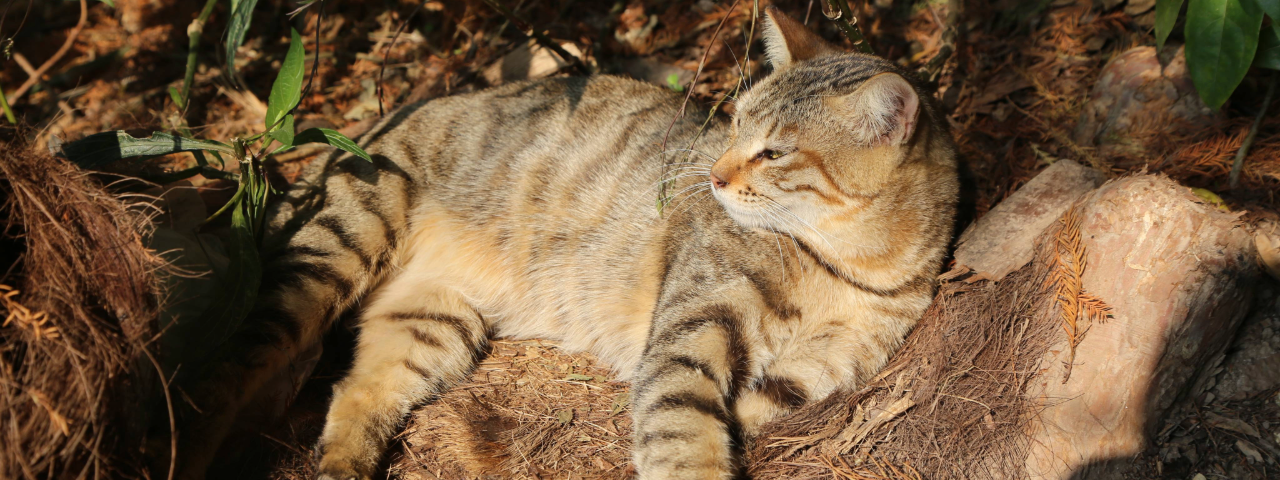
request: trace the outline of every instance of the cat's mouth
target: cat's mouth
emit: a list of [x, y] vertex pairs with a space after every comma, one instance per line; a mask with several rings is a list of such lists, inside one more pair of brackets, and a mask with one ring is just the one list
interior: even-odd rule
[[760, 228], [776, 230], [777, 226], [769, 220], [769, 214], [765, 199], [747, 196], [740, 193], [712, 187], [713, 196], [735, 222], [745, 227], [752, 228]]

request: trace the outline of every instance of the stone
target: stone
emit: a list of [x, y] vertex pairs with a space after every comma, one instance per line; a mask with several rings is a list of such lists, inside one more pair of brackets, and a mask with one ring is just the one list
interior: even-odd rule
[[1119, 54], [1104, 67], [1091, 90], [1073, 134], [1073, 139], [1081, 145], [1097, 147], [1102, 156], [1117, 153], [1139, 155], [1153, 142], [1214, 127], [1223, 121], [1222, 113], [1211, 110], [1200, 100], [1187, 70], [1184, 49], [1180, 46], [1168, 46], [1165, 51], [1168, 61], [1164, 63], [1153, 46], [1134, 47]]

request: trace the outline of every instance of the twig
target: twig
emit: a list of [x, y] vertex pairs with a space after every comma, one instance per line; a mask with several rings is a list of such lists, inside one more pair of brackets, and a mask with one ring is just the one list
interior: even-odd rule
[[689, 102], [706, 64], [709, 54], [715, 45], [716, 40], [724, 25], [732, 15], [740, 0], [734, 0], [725, 15], [715, 29], [707, 48], [704, 53], [699, 63], [698, 68], [678, 111], [671, 121], [664, 135], [661, 147], [663, 151], [667, 151], [667, 143], [671, 132], [676, 122], [684, 116], [688, 102]]
[[[739, 2], [735, 0], [718, 25], [702, 58], [699, 63], [698, 69], [690, 85], [678, 111], [670, 123], [665, 133], [661, 147], [661, 151], [666, 152], [668, 139], [674, 124], [683, 117], [687, 106], [703, 70], [710, 52], [715, 43], [722, 28], [731, 16]], [[759, 0], [755, 0], [753, 4], [753, 15], [751, 29], [747, 41], [747, 51], [744, 55], [743, 64], [738, 67], [742, 73], [734, 90], [719, 99], [709, 112], [708, 116], [690, 142], [688, 149], [691, 150], [714, 117], [715, 113], [726, 98], [736, 94], [741, 87], [745, 69], [749, 62], [749, 50], [755, 27], [755, 20], [759, 13]], [[667, 165], [664, 160], [661, 176], [657, 205], [658, 212], [661, 216], [668, 200], [667, 191], [669, 181], [665, 180], [667, 173]]]
[[10, 96], [8, 100], [13, 103], [17, 103], [20, 98], [33, 86], [38, 82], [40, 78], [50, 68], [59, 61], [71, 48], [82, 30], [87, 23], [87, 0], [80, 0], [80, 17], [75, 27], [72, 29], [64, 43], [59, 50], [36, 70], [36, 75], [31, 77]]
[[847, 0], [826, 0], [829, 9], [823, 9], [823, 13], [830, 19], [837, 22], [844, 32], [846, 36], [861, 53], [868, 54], [875, 54], [866, 42], [860, 29], [857, 25], [857, 19], [852, 12]]
[[564, 50], [560, 45], [553, 41], [543, 33], [535, 30], [530, 24], [522, 19], [513, 12], [500, 4], [495, 0], [483, 0], [486, 4], [500, 13], [527, 36], [534, 38], [536, 42], [553, 52], [563, 60], [569, 63], [579, 74], [589, 75], [593, 73], [590, 68], [577, 57]]
[[1236, 189], [1239, 184], [1239, 178], [1242, 171], [1244, 160], [1258, 132], [1260, 125], [1268, 110], [1273, 98], [1276, 88], [1277, 83], [1280, 82], [1279, 74], [1273, 74], [1271, 81], [1268, 86], [1262, 105], [1251, 126], [1249, 131], [1235, 157], [1229, 177], [1229, 185], [1232, 190]]
[[175, 472], [178, 443], [176, 428], [176, 422], [169, 385], [169, 379], [166, 378], [160, 364], [144, 345], [142, 350], [157, 371], [163, 388], [168, 412], [171, 442], [170, 463], [167, 478], [169, 480], [173, 480]]
[[29, 62], [21, 53], [14, 53], [12, 58], [23, 70], [26, 74], [30, 77], [36, 76], [36, 70]]
[[920, 76], [931, 83], [935, 83], [940, 75], [946, 63], [955, 52], [955, 45], [960, 35], [959, 29], [963, 27], [961, 19], [963, 4], [961, 0], [948, 0], [946, 18], [942, 25], [941, 45], [937, 54], [919, 69]]
[[207, 0], [200, 14], [188, 27], [187, 32], [189, 37], [188, 48], [189, 48], [183, 85], [181, 95], [176, 99], [181, 103], [176, 106], [181, 110], [185, 110], [189, 102], [190, 91], [193, 83], [197, 64], [197, 48], [205, 26], [218, 0]]
[[383, 100], [383, 80], [387, 63], [391, 50], [397, 42], [399, 37], [406, 27], [416, 16], [427, 3], [421, 1], [408, 18], [406, 18], [397, 29], [390, 42], [384, 50], [382, 61], [379, 70], [378, 78], [376, 86], [376, 95], [378, 100], [379, 112], [380, 117], [385, 115]]

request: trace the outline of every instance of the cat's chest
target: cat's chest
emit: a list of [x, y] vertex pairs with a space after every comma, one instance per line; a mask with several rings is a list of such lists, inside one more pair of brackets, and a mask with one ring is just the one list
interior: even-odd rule
[[760, 323], [762, 338], [774, 355], [785, 356], [795, 351], [806, 352], [821, 351], [833, 345], [837, 348], [846, 348], [851, 338], [880, 327], [877, 315], [882, 299], [877, 296], [823, 272], [809, 272], [810, 274], [790, 278], [772, 292], [772, 298], [764, 298], [766, 309]]

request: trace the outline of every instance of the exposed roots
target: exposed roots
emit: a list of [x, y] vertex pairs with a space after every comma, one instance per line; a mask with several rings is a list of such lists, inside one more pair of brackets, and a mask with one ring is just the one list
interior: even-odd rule
[[[136, 368], [142, 346], [154, 336], [158, 293], [157, 272], [164, 264], [141, 243], [151, 225], [147, 215], [125, 205], [65, 161], [29, 151], [24, 145], [0, 145], [0, 217], [4, 218], [0, 249], [0, 371], [0, 478], [17, 479], [56, 478], [113, 478], [134, 476], [137, 467], [116, 452], [138, 452], [138, 445], [123, 445], [124, 430], [144, 425], [135, 404], [127, 405], [125, 398], [138, 399], [137, 379], [127, 374]], [[119, 415], [125, 406], [132, 407], [129, 418]]]

